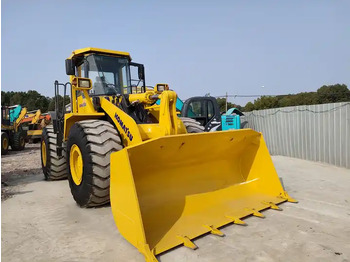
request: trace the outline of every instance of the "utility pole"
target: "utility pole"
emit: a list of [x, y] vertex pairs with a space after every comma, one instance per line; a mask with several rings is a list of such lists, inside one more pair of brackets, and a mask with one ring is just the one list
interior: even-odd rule
[[227, 112], [228, 108], [227, 110], [228, 100], [228, 94], [226, 91], [226, 103], [225, 110], [226, 108], [225, 112]]

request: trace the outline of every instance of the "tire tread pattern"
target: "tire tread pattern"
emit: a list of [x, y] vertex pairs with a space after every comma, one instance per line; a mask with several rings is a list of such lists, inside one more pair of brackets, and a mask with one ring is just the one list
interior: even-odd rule
[[68, 171], [67, 170], [66, 153], [65, 149], [63, 152], [63, 156], [59, 157], [56, 152], [57, 144], [56, 140], [57, 136], [54, 132], [53, 127], [54, 126], [50, 125], [45, 127], [42, 134], [47, 136], [48, 147], [47, 147], [49, 154], [49, 158], [48, 156], [47, 161], [50, 161], [50, 166], [47, 171], [45, 175], [46, 179], [51, 181], [56, 180], [61, 180], [67, 178]]
[[204, 128], [199, 122], [194, 119], [186, 117], [180, 117], [180, 118], [185, 126], [187, 130], [188, 133], [200, 133], [204, 132]]
[[109, 203], [110, 199], [109, 195], [110, 181], [110, 154], [120, 150], [123, 148], [121, 140], [117, 131], [111, 123], [101, 120], [84, 120], [77, 123], [82, 127], [87, 142], [87, 148], [90, 155], [92, 167], [92, 184], [91, 182], [92, 191], [89, 199], [85, 207], [94, 207], [103, 205]]

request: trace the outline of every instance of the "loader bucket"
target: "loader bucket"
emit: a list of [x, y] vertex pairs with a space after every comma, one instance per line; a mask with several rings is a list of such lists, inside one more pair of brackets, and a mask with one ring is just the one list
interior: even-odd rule
[[261, 133], [249, 129], [218, 132], [179, 135], [163, 137], [132, 146], [111, 154], [111, 183], [110, 194], [112, 211], [117, 226], [121, 234], [144, 254], [147, 261], [157, 261], [154, 256], [181, 244], [191, 248], [197, 248], [191, 240], [208, 232], [219, 235], [223, 235], [218, 228], [229, 223], [245, 223], [239, 219], [250, 215], [263, 216], [259, 211], [268, 208], [278, 209], [276, 204], [286, 201], [293, 201], [283, 189], [275, 169]]

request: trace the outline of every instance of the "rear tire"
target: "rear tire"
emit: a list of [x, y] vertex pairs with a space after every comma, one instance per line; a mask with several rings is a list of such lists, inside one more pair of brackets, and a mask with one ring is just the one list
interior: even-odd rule
[[204, 127], [197, 121], [191, 118], [185, 117], [180, 117], [180, 118], [185, 126], [188, 133], [200, 133], [204, 132]]
[[2, 132], [1, 135], [1, 155], [4, 155], [8, 153], [9, 146], [10, 142], [8, 134], [6, 132]]
[[53, 180], [59, 180], [67, 178], [67, 172], [68, 174], [67, 168], [66, 153], [65, 146], [61, 157], [58, 156], [56, 151], [57, 149], [57, 136], [54, 132], [52, 124], [44, 128], [42, 132], [41, 143], [41, 157], [42, 169], [46, 180], [52, 181]]
[[11, 146], [12, 150], [19, 151], [24, 149], [25, 147], [25, 133], [21, 131], [20, 131], [13, 133], [13, 140]]
[[67, 163], [69, 163], [69, 170], [68, 177], [69, 183], [73, 197], [77, 204], [82, 207], [94, 207], [103, 205], [109, 203], [110, 199], [110, 154], [122, 149], [122, 143], [117, 131], [113, 125], [106, 121], [98, 120], [86, 120], [77, 122], [71, 127], [67, 144]]

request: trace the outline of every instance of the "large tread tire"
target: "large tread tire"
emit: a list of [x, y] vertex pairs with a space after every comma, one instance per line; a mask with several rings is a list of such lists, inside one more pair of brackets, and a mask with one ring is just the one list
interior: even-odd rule
[[70, 153], [71, 149], [74, 144], [78, 146], [82, 156], [83, 164], [83, 168], [81, 181], [79, 185], [75, 183], [69, 166], [68, 178], [72, 195], [77, 204], [82, 207], [94, 207], [107, 204], [110, 200], [110, 196], [109, 192], [110, 188], [110, 153], [121, 150], [123, 147], [120, 137], [115, 127], [107, 121], [99, 120], [85, 120], [77, 122], [71, 127], [67, 144], [67, 162], [70, 163]]
[[[63, 146], [64, 149], [61, 157], [57, 155], [57, 136], [54, 132], [52, 124], [44, 128], [42, 132], [41, 143], [41, 160], [43, 172], [46, 180], [50, 181], [66, 179], [68, 174], [66, 157], [66, 153], [65, 146]], [[46, 149], [44, 153], [46, 152], [46, 164], [44, 164], [43, 157], [43, 141]]]
[[194, 119], [186, 117], [180, 117], [180, 118], [185, 126], [188, 133], [200, 133], [204, 132], [204, 128], [199, 122]]
[[1, 155], [4, 155], [8, 153], [10, 142], [8, 134], [6, 132], [2, 132], [1, 135]]
[[25, 147], [25, 141], [26, 137], [25, 132], [21, 131], [20, 131], [13, 133], [13, 140], [11, 146], [12, 150], [19, 151], [24, 149]]

